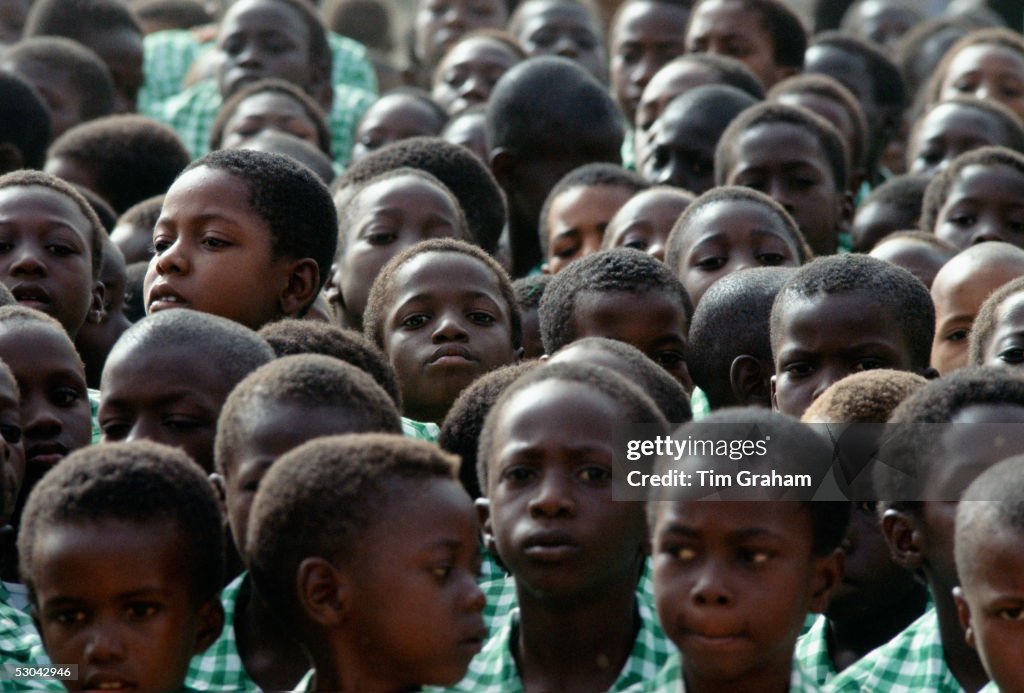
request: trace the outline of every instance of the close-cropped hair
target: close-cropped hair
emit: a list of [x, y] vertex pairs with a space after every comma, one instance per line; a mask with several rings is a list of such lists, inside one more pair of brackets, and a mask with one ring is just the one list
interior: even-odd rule
[[62, 526], [109, 522], [119, 522], [144, 527], [160, 523], [172, 523], [186, 552], [181, 558], [188, 564], [192, 604], [199, 604], [216, 597], [222, 585], [224, 566], [224, 537], [221, 514], [214, 489], [204, 472], [181, 450], [146, 441], [100, 444], [75, 451], [44, 475], [30, 494], [23, 512], [18, 539], [21, 578], [29, 590], [30, 598], [35, 602], [35, 586], [38, 579], [34, 551], [46, 532]]
[[1010, 298], [1024, 292], [1024, 277], [1019, 277], [1000, 287], [989, 296], [982, 305], [971, 326], [968, 351], [968, 364], [980, 366], [984, 364], [986, 352], [996, 331], [999, 311], [1003, 304]]
[[306, 443], [288, 452], [273, 464], [261, 482], [252, 507], [246, 551], [247, 559], [255, 585], [279, 614], [301, 628], [302, 611], [297, 598], [296, 576], [300, 562], [311, 557], [324, 557], [337, 566], [347, 566], [356, 558], [365, 534], [387, 514], [389, 503], [409, 495], [430, 482], [455, 480], [458, 459], [432, 444], [395, 435], [371, 433], [324, 437]]
[[929, 291], [913, 274], [902, 268], [866, 255], [848, 254], [817, 258], [797, 269], [783, 286], [773, 305], [770, 327], [773, 356], [783, 337], [783, 324], [792, 302], [829, 295], [861, 293], [879, 308], [878, 319], [895, 321], [903, 332], [909, 357], [916, 371], [925, 371], [929, 366], [935, 323], [935, 311]]
[[926, 189], [922, 205], [921, 217], [917, 227], [922, 231], [934, 233], [939, 215], [958, 177], [965, 168], [974, 165], [988, 167], [1005, 166], [1024, 176], [1024, 154], [1019, 153], [1005, 147], [988, 146], [965, 152], [954, 159], [949, 166], [933, 178]]
[[519, 278], [513, 281], [513, 287], [517, 302], [522, 312], [531, 309], [538, 309], [539, 305], [547, 284], [551, 281], [552, 275], [540, 274]]
[[522, 328], [521, 315], [512, 285], [507, 273], [492, 257], [476, 246], [456, 239], [440, 238], [420, 242], [408, 248], [392, 259], [382, 268], [370, 291], [364, 313], [364, 335], [379, 347], [384, 349], [384, 329], [387, 313], [392, 307], [399, 288], [395, 284], [395, 278], [401, 267], [417, 256], [430, 253], [442, 254], [458, 253], [476, 260], [485, 266], [494, 276], [498, 284], [501, 295], [507, 306], [510, 325], [510, 334], [513, 348], [518, 349], [522, 342]]
[[[52, 135], [51, 116], [46, 104], [31, 85], [14, 74], [0, 74], [0, 143], [10, 144], [17, 148], [21, 158], [20, 167], [25, 168], [41, 169], [45, 163], [46, 151]], [[0, 173], [15, 169], [18, 164], [8, 164], [0, 168]]]
[[577, 338], [576, 307], [579, 296], [586, 293], [627, 292], [640, 295], [653, 291], [661, 291], [678, 300], [688, 323], [693, 313], [692, 302], [679, 280], [665, 264], [641, 251], [628, 248], [616, 248], [589, 255], [572, 263], [554, 277], [546, 288], [539, 307], [541, 339], [546, 353], [551, 354]]
[[736, 88], [748, 94], [758, 101], [763, 100], [767, 94], [761, 80], [745, 64], [734, 58], [714, 53], [687, 53], [671, 59], [664, 67], [674, 66], [685, 63], [691, 63], [705, 68], [715, 73], [718, 83]]
[[261, 94], [276, 94], [292, 100], [299, 105], [316, 129], [318, 148], [328, 157], [332, 156], [332, 137], [324, 111], [318, 103], [304, 91], [290, 82], [279, 79], [268, 78], [246, 85], [223, 102], [211, 127], [209, 147], [212, 152], [222, 148], [225, 127], [243, 102], [249, 98]]
[[977, 555], [979, 538], [1009, 531], [1018, 536], [1024, 532], [1024, 455], [1018, 455], [1001, 461], [981, 473], [968, 487], [962, 496], [956, 512], [954, 545], [956, 564], [961, 577], [971, 573]]
[[[526, 60], [528, 56], [516, 37], [507, 31], [493, 28], [484, 28], [474, 30], [464, 35], [456, 41], [446, 50], [446, 54], [452, 52], [458, 45], [472, 41], [487, 40], [499, 45], [518, 61]], [[442, 58], [436, 66], [430, 83], [435, 85], [443, 79]]]
[[258, 413], [283, 405], [301, 406], [311, 411], [329, 409], [337, 411], [338, 426], [347, 423], [360, 432], [402, 433], [399, 411], [391, 399], [369, 374], [355, 366], [331, 357], [315, 354], [301, 354], [278, 358], [258, 368], [238, 383], [227, 398], [219, 416], [214, 450], [216, 471], [226, 478], [230, 473], [228, 462], [239, 448], [254, 432]]
[[118, 0], [33, 0], [25, 21], [22, 37], [47, 36], [62, 36], [82, 42], [84, 38], [95, 32], [105, 32], [126, 29], [142, 34], [142, 30], [125, 3]]
[[873, 86], [872, 96], [876, 103], [893, 108], [903, 108], [907, 101], [906, 89], [902, 75], [898, 67], [880, 50], [869, 43], [846, 33], [835, 31], [828, 31], [816, 35], [810, 46], [830, 46], [861, 58], [866, 66], [866, 74], [871, 78]]
[[[955, 105], [978, 112], [997, 122], [1002, 131], [1006, 141], [1000, 145], [1024, 154], [1024, 122], [1007, 106], [997, 101], [990, 99], [982, 99], [971, 96], [955, 96], [934, 104], [925, 112], [916, 119], [910, 138], [911, 142], [915, 139], [927, 116], [936, 109], [943, 106]], [[912, 152], [908, 151], [908, 168], [912, 163], [910, 157]]]
[[843, 191], [848, 187], [850, 170], [849, 153], [841, 135], [832, 124], [806, 109], [774, 102], [767, 102], [750, 107], [742, 112], [732, 121], [719, 140], [715, 154], [715, 185], [725, 185], [732, 162], [732, 148], [742, 133], [763, 125], [774, 124], [791, 125], [805, 130], [811, 134], [818, 143], [827, 162], [837, 191]]
[[925, 87], [925, 105], [931, 105], [940, 101], [943, 83], [947, 73], [953, 61], [961, 51], [969, 47], [983, 45], [989, 45], [1006, 49], [1017, 54], [1024, 60], [1024, 38], [1016, 31], [1002, 27], [990, 27], [971, 31], [953, 45], [946, 51]]
[[910, 372], [887, 369], [877, 369], [852, 374], [832, 384], [818, 398], [814, 400], [802, 416], [804, 422], [850, 423], [886, 423], [896, 408], [901, 402], [928, 383], [924, 377]]

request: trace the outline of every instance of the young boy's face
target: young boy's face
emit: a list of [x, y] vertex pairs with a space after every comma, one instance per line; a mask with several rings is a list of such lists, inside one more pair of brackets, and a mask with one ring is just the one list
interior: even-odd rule
[[725, 184], [749, 187], [767, 194], [780, 203], [793, 216], [816, 256], [836, 253], [838, 232], [846, 220], [846, 196], [839, 182], [835, 181], [827, 156], [813, 133], [799, 125], [780, 123], [764, 123], [738, 133], [738, 137], [729, 143], [728, 168], [724, 173]]
[[970, 165], [959, 172], [937, 216], [934, 232], [938, 237], [951, 243], [961, 249], [980, 242], [998, 240], [1024, 248], [1024, 173], [1002, 165]]
[[667, 238], [675, 222], [689, 204], [688, 198], [670, 191], [651, 191], [636, 195], [623, 206], [608, 223], [605, 232], [604, 248], [628, 247], [643, 251], [659, 260], [664, 262]]
[[766, 688], [765, 683], [789, 681], [795, 642], [808, 611], [822, 611], [841, 570], [836, 552], [821, 558], [813, 554], [813, 529], [809, 511], [798, 502], [660, 502], [653, 534], [653, 575], [658, 615], [667, 636], [681, 650], [686, 682], [731, 682], [735, 690]]
[[355, 143], [352, 150], [352, 163], [359, 161], [380, 148], [401, 140], [419, 136], [438, 136], [444, 123], [437, 113], [420, 99], [405, 95], [396, 94], [383, 97], [372, 104], [358, 124], [355, 134]]
[[811, 403], [832, 384], [853, 373], [880, 368], [909, 371], [915, 371], [903, 325], [867, 294], [855, 291], [807, 298], [791, 297], [787, 303], [778, 342], [773, 345], [776, 374], [773, 378], [773, 402], [777, 410], [799, 418]]
[[887, 235], [894, 232], [916, 228], [918, 214], [913, 210], [902, 208], [893, 203], [877, 200], [870, 200], [863, 203], [858, 208], [851, 224], [851, 233], [854, 252], [868, 252]]
[[733, 58], [745, 64], [762, 82], [766, 90], [795, 70], [776, 65], [774, 38], [764, 25], [760, 13], [751, 9], [748, 4], [739, 0], [705, 0], [694, 10], [686, 34], [686, 50], [693, 53], [708, 52]]
[[58, 191], [38, 185], [20, 186], [0, 188], [0, 279], [12, 292], [20, 304], [45, 312], [58, 320], [72, 338], [84, 323], [90, 309], [100, 307], [100, 289], [92, 269], [92, 241], [89, 221], [74, 201]]
[[25, 475], [25, 459], [24, 446], [21, 436], [21, 418], [18, 393], [14, 382], [0, 375], [0, 476], [0, 526], [8, 524], [13, 517], [16, 503]]
[[503, 297], [498, 278], [491, 269], [475, 258], [456, 252], [427, 252], [414, 257], [400, 267], [391, 280], [397, 289], [394, 302], [386, 312], [382, 328], [384, 348], [398, 376], [406, 415], [417, 420], [441, 422], [459, 393], [479, 376], [496, 368], [513, 362], [518, 358], [511, 337], [510, 308]]
[[749, 268], [779, 266], [796, 267], [800, 265], [799, 252], [790, 234], [780, 228], [781, 222], [773, 211], [763, 205], [747, 201], [729, 200], [707, 205], [691, 218], [687, 234], [689, 246], [680, 254], [680, 266], [673, 269], [682, 282], [695, 306], [710, 286], [719, 279], [731, 273]]
[[98, 419], [104, 442], [128, 441], [145, 439], [181, 448], [207, 472], [213, 470], [213, 447], [217, 421], [221, 407], [236, 382], [227, 377], [216, 361], [207, 355], [199, 357], [195, 348], [184, 345], [169, 345], [158, 348], [148, 344], [145, 348], [126, 346], [112, 351], [103, 369]]
[[494, 38], [480, 37], [461, 42], [447, 53], [439, 65], [431, 96], [453, 117], [473, 106], [486, 103], [495, 84], [502, 75], [520, 59], [508, 47]]
[[555, 275], [575, 260], [597, 252], [601, 249], [606, 227], [613, 216], [631, 197], [632, 191], [624, 187], [611, 185], [575, 186], [561, 192], [550, 204], [546, 222], [548, 237], [548, 254], [544, 268], [545, 273]]
[[577, 383], [543, 381], [519, 392], [503, 406], [488, 468], [489, 517], [484, 533], [493, 537], [494, 547], [522, 590], [557, 600], [590, 598], [606, 589], [635, 585], [644, 544], [645, 524], [642, 504], [612, 501], [613, 429], [623, 419], [619, 403], [592, 387]]
[[611, 44], [610, 69], [613, 94], [628, 121], [633, 123], [645, 87], [659, 69], [673, 58], [684, 53], [685, 49], [684, 39], [689, 10], [683, 7], [664, 3], [635, 0], [622, 7], [611, 29]]
[[404, 249], [422, 241], [437, 238], [458, 237], [459, 215], [453, 199], [442, 190], [428, 181], [414, 176], [399, 176], [375, 183], [362, 190], [348, 203], [357, 206], [352, 225], [340, 232], [347, 234], [348, 241], [345, 254], [339, 261], [336, 277], [348, 323], [360, 327], [371, 285], [383, 266]]
[[72, 451], [91, 444], [91, 418], [84, 371], [78, 355], [69, 339], [54, 327], [35, 323], [0, 324], [0, 358], [11, 369], [18, 383], [21, 395], [20, 404], [25, 462], [25, 490], [29, 489], [47, 471]]
[[1016, 368], [1024, 367], [1024, 291], [1008, 297], [1000, 306], [997, 314], [995, 328], [985, 349], [983, 365], [1004, 365]]
[[586, 6], [554, 0], [532, 0], [526, 7], [526, 11], [520, 11], [515, 34], [528, 56], [559, 55], [578, 63], [603, 84], [607, 79], [606, 57], [600, 30], [597, 22]]
[[650, 290], [640, 294], [626, 291], [584, 292], [577, 298], [573, 316], [577, 338], [593, 336], [609, 338], [631, 344], [642, 351], [675, 378], [689, 391], [693, 388], [685, 362], [686, 335], [688, 330], [687, 318], [680, 299], [662, 290]]
[[478, 524], [471, 499], [456, 481], [435, 479], [419, 483], [395, 482], [378, 518], [360, 538], [349, 565], [342, 569], [349, 575], [351, 601], [347, 621], [359, 649], [357, 658], [340, 666], [361, 668], [362, 682], [375, 681], [379, 690], [405, 690], [426, 684], [452, 686], [462, 678], [472, 658], [481, 649], [487, 630], [481, 614], [486, 601], [476, 582], [480, 567]]
[[990, 44], [978, 44], [960, 50], [948, 67], [942, 82], [940, 99], [947, 99], [954, 96], [971, 96], [995, 100], [1007, 106], [1019, 116], [1024, 119], [1024, 55], [1007, 47]]
[[229, 149], [234, 148], [263, 132], [274, 131], [294, 136], [309, 143], [319, 149], [320, 143], [315, 124], [302, 106], [292, 97], [282, 93], [260, 92], [246, 98], [239, 104], [224, 126], [222, 138], [222, 148]]
[[910, 174], [933, 176], [945, 169], [956, 157], [968, 151], [989, 145], [1007, 145], [1008, 134], [1001, 123], [992, 115], [979, 109], [955, 103], [946, 103], [938, 106], [928, 113], [918, 125], [911, 140], [907, 160]]
[[715, 147], [727, 123], [721, 116], [708, 109], [695, 108], [688, 110], [675, 108], [670, 105], [651, 129], [650, 138], [643, 150], [639, 168], [645, 179], [654, 184], [669, 185], [687, 190], [698, 195], [714, 187], [714, 163]]
[[34, 618], [51, 661], [78, 665], [78, 680], [65, 682], [70, 690], [128, 687], [152, 691], [180, 691], [192, 656], [204, 649], [219, 635], [223, 615], [218, 598], [197, 605], [189, 572], [187, 540], [172, 523], [157, 521], [144, 524], [114, 520], [84, 524], [61, 524], [40, 530], [32, 559], [35, 594]]
[[634, 123], [636, 131], [637, 155], [638, 161], [648, 138], [652, 127], [670, 102], [679, 95], [699, 86], [721, 83], [721, 76], [708, 66], [693, 62], [673, 60], [653, 76], [643, 91], [636, 112]]
[[417, 61], [428, 71], [432, 69], [452, 45], [465, 34], [478, 29], [503, 27], [506, 21], [507, 15], [506, 5], [498, 0], [418, 0], [416, 13], [413, 20], [414, 39], [414, 51]]
[[189, 171], [178, 178], [168, 191], [153, 234], [154, 253], [143, 284], [147, 315], [166, 309], [186, 308], [221, 316], [255, 329], [282, 315], [281, 296], [287, 289], [291, 275], [289, 258], [274, 258], [270, 226], [249, 205], [250, 192], [243, 180], [227, 172], [203, 166]]

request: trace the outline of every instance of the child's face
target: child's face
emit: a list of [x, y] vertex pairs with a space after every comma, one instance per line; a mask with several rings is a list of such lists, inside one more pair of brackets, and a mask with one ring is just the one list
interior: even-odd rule
[[729, 167], [724, 176], [726, 184], [746, 186], [767, 194], [780, 203], [793, 216], [816, 256], [836, 253], [838, 231], [847, 221], [847, 201], [845, 193], [834, 179], [828, 159], [813, 133], [797, 125], [778, 123], [768, 123], [755, 126], [742, 132], [730, 143]]
[[651, 191], [641, 193], [630, 199], [609, 221], [605, 231], [605, 248], [628, 247], [643, 251], [664, 262], [666, 241], [676, 220], [690, 203], [687, 198], [669, 191]]
[[617, 16], [612, 28], [610, 73], [613, 93], [617, 102], [630, 123], [634, 121], [643, 91], [656, 72], [670, 60], [685, 52], [684, 36], [689, 13], [688, 9], [664, 3], [635, 0], [624, 7]]
[[70, 71], [50, 65], [38, 60], [24, 58], [19, 61], [6, 60], [0, 66], [0, 71], [20, 77], [34, 87], [47, 105], [51, 115], [51, 136], [54, 140], [69, 129], [83, 121], [82, 104], [84, 95], [74, 77]]
[[545, 273], [555, 275], [577, 259], [597, 252], [601, 249], [606, 227], [614, 215], [631, 198], [632, 191], [624, 187], [609, 185], [576, 186], [563, 191], [552, 201], [548, 209], [547, 227], [548, 239], [548, 255], [544, 268]]
[[18, 393], [14, 383], [0, 376], [0, 476], [0, 525], [8, 524], [13, 516], [17, 499], [25, 476], [25, 452], [21, 434], [22, 428]]
[[830, 97], [808, 92], [792, 92], [779, 95], [772, 100], [785, 104], [802, 107], [820, 116], [833, 125], [842, 137], [850, 154], [851, 165], [854, 170], [860, 167], [861, 163], [853, 160], [854, 156], [856, 136], [856, 127], [853, 115], [842, 102]]
[[266, 131], [273, 131], [291, 135], [308, 142], [319, 149], [320, 144], [317, 133], [316, 126], [299, 103], [285, 94], [270, 92], [261, 92], [244, 99], [225, 124], [222, 137], [222, 148], [229, 149], [238, 147], [244, 142]]
[[943, 376], [967, 364], [968, 340], [975, 317], [988, 296], [998, 288], [1024, 273], [1024, 268], [1011, 264], [993, 264], [983, 271], [978, 271], [976, 264], [954, 259], [956, 263], [934, 281], [931, 293], [936, 312], [936, 329], [931, 352], [931, 363]]
[[733, 58], [745, 64], [762, 82], [767, 89], [794, 71], [775, 64], [773, 35], [763, 25], [763, 18], [747, 4], [738, 0], [709, 0], [700, 4], [693, 13], [686, 34], [686, 52], [709, 52]]
[[507, 12], [504, 4], [498, 0], [419, 0], [413, 22], [414, 38], [414, 50], [417, 60], [428, 70], [434, 67], [447, 50], [462, 36], [474, 30], [486, 28], [502, 28], [507, 18]]
[[355, 142], [352, 152], [352, 161], [354, 162], [387, 145], [401, 140], [419, 136], [437, 136], [444, 124], [431, 109], [418, 99], [408, 96], [398, 94], [384, 97], [375, 102], [360, 121], [355, 134]]
[[1004, 165], [969, 165], [959, 172], [937, 217], [935, 225], [935, 235], [962, 249], [979, 242], [1001, 240], [1024, 248], [1024, 174]]
[[652, 77], [643, 91], [637, 108], [634, 122], [639, 142], [645, 139], [652, 127], [668, 105], [674, 98], [687, 91], [703, 85], [720, 83], [720, 76], [707, 66], [687, 61], [672, 61]]
[[416, 484], [394, 482], [379, 518], [360, 538], [349, 565], [343, 569], [349, 576], [351, 601], [347, 621], [358, 649], [341, 666], [356, 669], [362, 682], [376, 681], [380, 690], [406, 690], [426, 684], [449, 686], [461, 680], [473, 656], [481, 649], [487, 630], [481, 614], [485, 601], [476, 581], [480, 568], [478, 524], [471, 499], [456, 481], [436, 479]]
[[1020, 117], [1024, 118], [1024, 55], [1005, 47], [989, 44], [979, 44], [962, 49], [953, 59], [942, 81], [940, 99], [964, 95], [1001, 102], [1015, 112]]
[[545, 55], [559, 55], [577, 62], [601, 82], [605, 82], [607, 74], [605, 50], [597, 23], [585, 6], [557, 1], [533, 0], [519, 18], [517, 37], [529, 57]]
[[650, 290], [641, 294], [626, 291], [586, 292], [577, 297], [574, 316], [577, 339], [591, 336], [604, 337], [631, 344], [642, 351], [675, 378], [690, 392], [693, 386], [685, 362], [686, 337], [688, 325], [684, 309], [679, 298], [665, 291]]
[[325, 76], [318, 74], [320, 70], [312, 64], [309, 50], [310, 38], [308, 30], [299, 13], [286, 5], [266, 0], [243, 0], [232, 6], [222, 21], [217, 40], [217, 47], [223, 58], [218, 70], [218, 86], [222, 97], [227, 97], [246, 85], [265, 78], [277, 78], [291, 82], [311, 94]]
[[462, 41], [444, 56], [440, 64], [431, 95], [453, 118], [472, 106], [486, 103], [495, 84], [502, 75], [520, 59], [508, 47], [496, 40], [484, 37]]
[[735, 690], [766, 688], [765, 682], [789, 680], [795, 642], [808, 611], [823, 611], [829, 591], [840, 573], [836, 553], [823, 558], [812, 555], [813, 531], [809, 512], [798, 502], [674, 502], [660, 502], [654, 529], [653, 574], [657, 611], [667, 636], [682, 651], [686, 682], [730, 682]]
[[1017, 368], [1024, 367], [1024, 293], [1017, 293], [1005, 299], [998, 309], [995, 327], [984, 354], [984, 365], [1005, 365]]
[[350, 217], [354, 220], [349, 228], [340, 230], [349, 236], [345, 255], [339, 260], [336, 278], [348, 319], [351, 325], [360, 325], [371, 285], [383, 266], [404, 249], [424, 240], [459, 236], [458, 211], [452, 198], [427, 180], [413, 176], [400, 176], [381, 181], [367, 187], [349, 202], [358, 210]]
[[930, 289], [938, 272], [949, 259], [949, 254], [924, 241], [907, 238], [901, 238], [880, 244], [869, 253], [873, 257], [908, 270]]
[[101, 383], [101, 399], [98, 416], [104, 442], [129, 441], [145, 439], [181, 448], [206, 471], [212, 471], [214, 438], [220, 409], [235, 383], [207, 353], [197, 356], [197, 349], [182, 345], [169, 345], [161, 348], [135, 348], [128, 346], [112, 351], [104, 367]]
[[871, 200], [864, 203], [858, 208], [851, 225], [851, 234], [855, 252], [868, 252], [885, 236], [896, 231], [915, 229], [919, 210], [910, 210], [882, 200]]
[[73, 339], [91, 309], [97, 309], [103, 304], [98, 280], [93, 277], [91, 228], [87, 218], [72, 199], [52, 189], [34, 186], [11, 186], [0, 190], [0, 279], [12, 292], [20, 304], [46, 313], [58, 320]]
[[787, 232], [780, 228], [781, 222], [771, 210], [762, 205], [747, 201], [727, 200], [705, 206], [690, 221], [686, 234], [689, 246], [680, 255], [680, 266], [673, 269], [682, 282], [695, 306], [710, 286], [724, 276], [744, 269], [775, 266], [796, 267], [800, 265], [799, 251]]
[[545, 380], [519, 392], [503, 406], [488, 472], [489, 515], [484, 534], [493, 537], [494, 546], [521, 589], [553, 598], [590, 598], [608, 589], [634, 586], [646, 535], [643, 504], [612, 500], [613, 428], [622, 421], [621, 407], [608, 396], [587, 385]]
[[909, 173], [933, 176], [943, 170], [958, 156], [968, 151], [989, 145], [1003, 145], [1007, 143], [1007, 135], [1001, 123], [984, 111], [954, 103], [940, 105], [926, 115], [914, 132], [908, 152]]
[[132, 264], [136, 262], [148, 262], [152, 254], [152, 229], [142, 226], [120, 223], [110, 233], [110, 239], [121, 251], [125, 258], [126, 264]]
[[855, 372], [880, 368], [909, 371], [915, 370], [901, 322], [863, 292], [853, 291], [807, 298], [792, 298], [788, 303], [781, 324], [781, 338], [773, 346], [776, 374], [773, 378], [773, 402], [777, 410], [799, 418], [813, 401], [832, 384]]
[[979, 532], [971, 538], [978, 542], [972, 553], [976, 564], [961, 568], [962, 586], [958, 601], [962, 624], [966, 629], [968, 642], [977, 650], [986, 670], [1000, 691], [1013, 691], [1024, 690], [1024, 669], [1020, 665], [1020, 652], [1024, 650], [1024, 640], [1020, 626], [1020, 616], [1024, 601], [1024, 545], [1020, 532], [1011, 528], [998, 527], [991, 522], [984, 532]]
[[78, 665], [78, 680], [66, 683], [70, 690], [128, 687], [152, 691], [175, 691], [181, 689], [192, 655], [202, 651], [219, 633], [222, 614], [217, 598], [200, 606], [191, 592], [192, 578], [188, 569], [186, 537], [167, 520], [142, 524], [116, 520], [107, 520], [91, 523], [58, 525], [41, 529], [32, 558], [36, 598], [34, 618], [51, 661]]
[[84, 370], [78, 355], [69, 339], [54, 327], [36, 323], [0, 324], [0, 359], [8, 365], [17, 380], [21, 396], [20, 404], [25, 462], [25, 486], [26, 492], [47, 471], [72, 451], [91, 444], [91, 418]]
[[281, 295], [286, 291], [291, 276], [290, 259], [273, 257], [271, 228], [249, 205], [250, 191], [243, 180], [227, 172], [203, 166], [192, 170], [179, 177], [168, 191], [153, 234], [154, 253], [143, 284], [147, 315], [166, 309], [187, 308], [231, 319], [254, 330], [282, 315]]
[[644, 146], [639, 166], [640, 171], [648, 182], [681, 188], [698, 195], [714, 187], [714, 169], [715, 147], [727, 123], [717, 114], [707, 109], [692, 109], [685, 111], [670, 107], [651, 128], [649, 142]]
[[414, 257], [400, 267], [391, 280], [396, 288], [394, 303], [387, 309], [382, 329], [384, 349], [396, 371], [402, 391], [405, 415], [417, 420], [441, 422], [459, 393], [479, 376], [496, 368], [516, 361], [518, 356], [512, 343], [509, 307], [502, 295], [498, 278], [493, 271], [477, 259], [455, 252], [427, 252]]

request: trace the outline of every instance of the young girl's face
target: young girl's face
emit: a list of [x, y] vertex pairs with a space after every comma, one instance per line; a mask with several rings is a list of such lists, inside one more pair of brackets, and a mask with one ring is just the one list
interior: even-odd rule
[[101, 291], [92, 271], [92, 229], [86, 216], [71, 198], [55, 190], [40, 185], [22, 186], [18, 185], [0, 189], [0, 279], [12, 292], [20, 304], [39, 310], [54, 317], [73, 338], [86, 319], [90, 309], [98, 309], [102, 304]]
[[548, 252], [544, 270], [548, 274], [556, 274], [577, 259], [599, 251], [602, 246], [605, 230], [610, 220], [632, 195], [632, 191], [624, 187], [606, 185], [575, 186], [563, 191], [551, 202], [545, 226], [548, 234]]
[[222, 138], [222, 148], [228, 149], [238, 147], [244, 142], [266, 131], [275, 131], [291, 135], [308, 142], [319, 149], [320, 144], [315, 124], [300, 104], [291, 97], [281, 93], [261, 92], [244, 99], [238, 106], [225, 125]]
[[469, 39], [460, 43], [447, 53], [439, 65], [434, 82], [431, 96], [453, 117], [461, 113], [471, 106], [486, 103], [495, 84], [502, 75], [520, 59], [509, 47], [495, 39], [482, 36]]
[[408, 95], [396, 94], [383, 97], [373, 104], [363, 117], [356, 128], [355, 143], [352, 152], [352, 162], [359, 161], [380, 148], [401, 140], [419, 136], [437, 136], [446, 122], [423, 101]]
[[964, 95], [1001, 102], [1024, 119], [1024, 55], [1009, 48], [990, 44], [979, 44], [964, 48], [954, 57], [947, 69], [940, 92], [940, 99]]
[[609, 222], [605, 232], [604, 248], [628, 247], [643, 251], [659, 260], [664, 261], [667, 238], [675, 222], [692, 200], [681, 192], [665, 189], [659, 189], [640, 193], [629, 200], [615, 215]]
[[747, 3], [734, 0], [706, 0], [697, 7], [690, 19], [686, 35], [686, 52], [709, 52], [733, 58], [743, 63], [760, 78], [767, 89], [794, 71], [775, 64], [775, 39], [764, 25], [763, 19], [759, 12], [753, 11]]
[[1019, 247], [1024, 247], [1024, 173], [1003, 165], [978, 165], [967, 166], [959, 172], [937, 217], [934, 231], [937, 236], [961, 249], [976, 243], [995, 240], [1008, 242]]

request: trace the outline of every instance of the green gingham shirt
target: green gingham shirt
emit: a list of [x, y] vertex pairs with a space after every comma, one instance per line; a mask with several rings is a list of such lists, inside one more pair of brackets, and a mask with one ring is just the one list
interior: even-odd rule
[[1000, 693], [999, 688], [995, 682], [990, 682], [980, 689], [979, 693]]
[[433, 443], [437, 443], [440, 433], [440, 428], [436, 423], [430, 422], [420, 422], [405, 417], [401, 417], [402, 434], [406, 437]]
[[[50, 663], [31, 617], [26, 613], [11, 605], [8, 590], [0, 583], [0, 664], [6, 668], [20, 666], [46, 666]], [[4, 693], [29, 690], [38, 691], [65, 691], [64, 687], [59, 681], [47, 679], [26, 679], [22, 680], [0, 680], [0, 692]]]
[[237, 647], [234, 623], [238, 597], [248, 574], [244, 572], [225, 587], [220, 594], [224, 612], [224, 626], [219, 638], [204, 652], [196, 655], [192, 658], [185, 682], [187, 687], [199, 691], [238, 691], [251, 692], [260, 690], [258, 686], [247, 674]]
[[819, 613], [814, 620], [812, 627], [797, 640], [795, 654], [795, 660], [799, 665], [817, 684], [822, 685], [832, 679], [837, 673], [828, 651], [827, 638], [827, 618]]
[[963, 693], [963, 689], [955, 679], [944, 658], [936, 610], [931, 608], [886, 644], [874, 650], [863, 658], [840, 673], [826, 686], [826, 690], [836, 693], [917, 693], [923, 691], [931, 693]]
[[[685, 693], [685, 687], [682, 675], [682, 666], [681, 657], [678, 651], [674, 651], [669, 657], [666, 663], [656, 677], [630, 690], [630, 693]], [[789, 693], [819, 693], [822, 689], [806, 672], [802, 670], [798, 662], [794, 659], [790, 680]]]
[[705, 392], [698, 387], [695, 386], [690, 398], [690, 404], [692, 415], [692, 420], [697, 421], [707, 417], [711, 414], [710, 404]]

